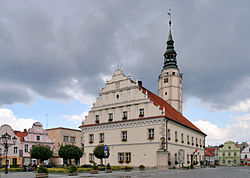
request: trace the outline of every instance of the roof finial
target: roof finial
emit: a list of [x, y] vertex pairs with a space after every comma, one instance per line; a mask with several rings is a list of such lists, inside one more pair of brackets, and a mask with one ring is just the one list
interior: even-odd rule
[[168, 10], [169, 20], [169, 26], [171, 30], [171, 9]]

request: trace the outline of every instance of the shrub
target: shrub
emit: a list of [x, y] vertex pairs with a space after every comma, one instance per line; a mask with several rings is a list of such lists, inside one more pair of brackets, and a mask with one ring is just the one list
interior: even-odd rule
[[93, 163], [93, 168], [94, 170], [98, 169], [98, 166], [97, 165], [93, 160], [92, 165]]
[[108, 163], [106, 167], [106, 169], [111, 169], [111, 167], [109, 163]]
[[48, 173], [48, 169], [41, 164], [37, 170], [38, 173]]
[[133, 168], [129, 166], [125, 166], [124, 169], [127, 170], [131, 170]]
[[48, 172], [51, 173], [66, 173], [69, 171], [65, 168], [48, 168]]
[[72, 173], [73, 173], [77, 172], [78, 168], [73, 164], [69, 167], [69, 172]]
[[144, 169], [146, 167], [143, 165], [139, 165], [139, 169]]

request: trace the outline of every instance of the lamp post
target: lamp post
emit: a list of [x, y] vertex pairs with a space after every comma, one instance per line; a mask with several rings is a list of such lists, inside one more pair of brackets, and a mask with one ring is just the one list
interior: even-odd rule
[[[16, 143], [17, 139], [15, 136], [12, 138], [11, 139], [11, 134], [10, 136], [7, 132], [1, 136], [0, 139], [0, 145], [3, 145], [5, 150], [5, 174], [8, 174], [8, 169], [7, 160], [8, 148], [10, 147]], [[12, 143], [8, 143], [8, 141], [12, 141]]]

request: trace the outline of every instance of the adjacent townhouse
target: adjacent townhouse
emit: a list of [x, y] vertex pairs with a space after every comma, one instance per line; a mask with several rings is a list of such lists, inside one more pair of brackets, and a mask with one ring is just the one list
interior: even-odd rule
[[236, 144], [232, 141], [229, 141], [225, 142], [223, 147], [219, 149], [219, 165], [228, 166], [236, 166], [240, 165], [240, 148], [236, 146]]
[[[81, 130], [74, 129], [68, 128], [58, 127], [56, 128], [46, 129], [46, 131], [48, 134], [49, 138], [53, 141], [55, 150], [54, 151], [54, 156], [53, 161], [55, 165], [60, 166], [64, 164], [67, 164], [66, 159], [64, 163], [63, 160], [58, 154], [59, 149], [61, 145], [72, 144], [78, 146], [78, 147], [83, 149], [84, 147], [82, 139], [82, 134]], [[74, 164], [80, 165], [80, 160], [79, 160]]]

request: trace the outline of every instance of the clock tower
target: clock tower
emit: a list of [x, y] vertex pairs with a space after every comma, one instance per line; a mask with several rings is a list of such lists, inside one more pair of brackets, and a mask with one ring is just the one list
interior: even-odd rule
[[164, 65], [160, 75], [158, 79], [158, 95], [170, 104], [176, 110], [180, 113], [182, 113], [182, 75], [179, 70], [177, 64], [177, 60], [176, 58], [177, 54], [174, 48], [174, 43], [171, 30], [171, 19], [169, 22], [169, 36], [168, 36], [166, 52], [164, 54]]

